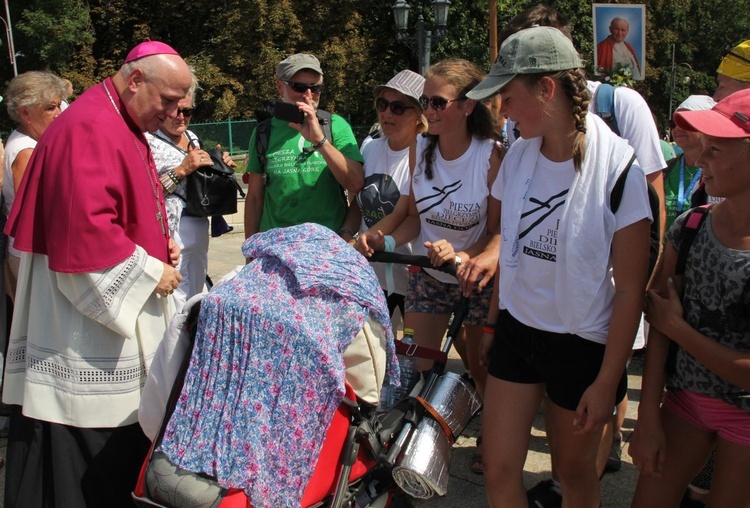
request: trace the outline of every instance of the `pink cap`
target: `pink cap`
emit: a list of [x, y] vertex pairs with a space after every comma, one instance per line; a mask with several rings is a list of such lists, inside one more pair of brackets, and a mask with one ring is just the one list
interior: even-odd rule
[[177, 51], [170, 46], [162, 42], [148, 40], [135, 46], [128, 54], [124, 62], [127, 63], [144, 57], [161, 54], [178, 55]]
[[695, 111], [677, 111], [674, 115], [674, 120], [681, 128], [692, 131], [697, 131], [710, 136], [724, 138], [743, 138], [750, 137], [750, 89], [745, 89], [732, 94], [717, 103], [711, 110]]

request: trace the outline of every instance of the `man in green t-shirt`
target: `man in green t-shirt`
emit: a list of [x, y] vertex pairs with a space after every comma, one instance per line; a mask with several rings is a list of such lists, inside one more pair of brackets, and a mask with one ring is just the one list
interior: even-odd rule
[[354, 134], [345, 119], [337, 115], [331, 115], [331, 139], [327, 139], [316, 115], [318, 104], [323, 88], [323, 73], [317, 58], [309, 54], [295, 54], [280, 62], [277, 67], [277, 89], [283, 101], [297, 106], [304, 115], [303, 123], [290, 123], [275, 118], [271, 119], [270, 132], [266, 154], [265, 177], [256, 150], [257, 129], [251, 137], [248, 161], [248, 191], [245, 203], [245, 237], [249, 237], [257, 232], [314, 221], [337, 232], [343, 223], [347, 204], [343, 196], [342, 187], [352, 196], [363, 187], [364, 179], [362, 160]]

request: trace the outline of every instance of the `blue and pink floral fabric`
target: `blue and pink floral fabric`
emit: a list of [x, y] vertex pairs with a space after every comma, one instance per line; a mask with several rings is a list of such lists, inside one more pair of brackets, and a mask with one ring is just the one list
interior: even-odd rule
[[345, 395], [343, 352], [361, 329], [368, 314], [381, 323], [387, 332], [388, 379], [399, 379], [399, 375], [387, 307], [377, 279], [368, 262], [330, 230], [320, 225], [306, 224], [255, 234], [241, 248], [246, 257], [253, 259], [236, 277], [215, 287], [203, 300], [194, 350], [178, 403], [168, 425], [160, 448], [182, 469], [214, 476], [223, 487], [244, 489], [254, 506], [299, 506], [335, 411]]

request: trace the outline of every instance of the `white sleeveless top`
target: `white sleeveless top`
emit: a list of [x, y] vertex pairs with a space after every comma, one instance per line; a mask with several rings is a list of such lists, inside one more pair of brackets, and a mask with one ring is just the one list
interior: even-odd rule
[[[486, 221], [488, 198], [490, 191], [488, 184], [488, 175], [494, 142], [490, 139], [482, 140], [474, 137], [469, 147], [458, 159], [448, 161], [443, 158], [437, 145], [435, 148], [432, 169], [432, 179], [427, 179], [424, 170], [424, 152], [430, 140], [424, 136], [417, 139], [417, 163], [412, 181], [412, 190], [420, 220], [420, 240], [414, 244], [414, 254], [425, 255], [428, 250], [422, 245], [426, 241], [433, 242], [444, 239], [451, 243], [456, 252], [462, 251], [475, 243], [486, 234]], [[427, 269], [430, 275], [445, 283], [458, 283], [454, 277], [437, 271]]]
[[[4, 173], [2, 191], [6, 208], [9, 215], [15, 199], [14, 183], [12, 169], [12, 165], [19, 153], [26, 149], [34, 149], [38, 142], [33, 138], [15, 129], [11, 134], [6, 142], [4, 158]], [[21, 252], [17, 250], [13, 247], [13, 238], [9, 236], [8, 243], [8, 249], [11, 254], [17, 257], [21, 257]]]

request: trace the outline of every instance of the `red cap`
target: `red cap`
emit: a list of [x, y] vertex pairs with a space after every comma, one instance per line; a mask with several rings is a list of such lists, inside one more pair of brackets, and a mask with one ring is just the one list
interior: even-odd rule
[[177, 51], [170, 46], [162, 42], [148, 40], [137, 45], [129, 52], [124, 62], [127, 63], [144, 57], [161, 54], [178, 55]]
[[711, 110], [695, 111], [679, 111], [674, 114], [675, 123], [683, 129], [700, 132], [710, 136], [724, 138], [743, 138], [750, 137], [750, 89], [744, 89], [728, 96], [716, 104]]

